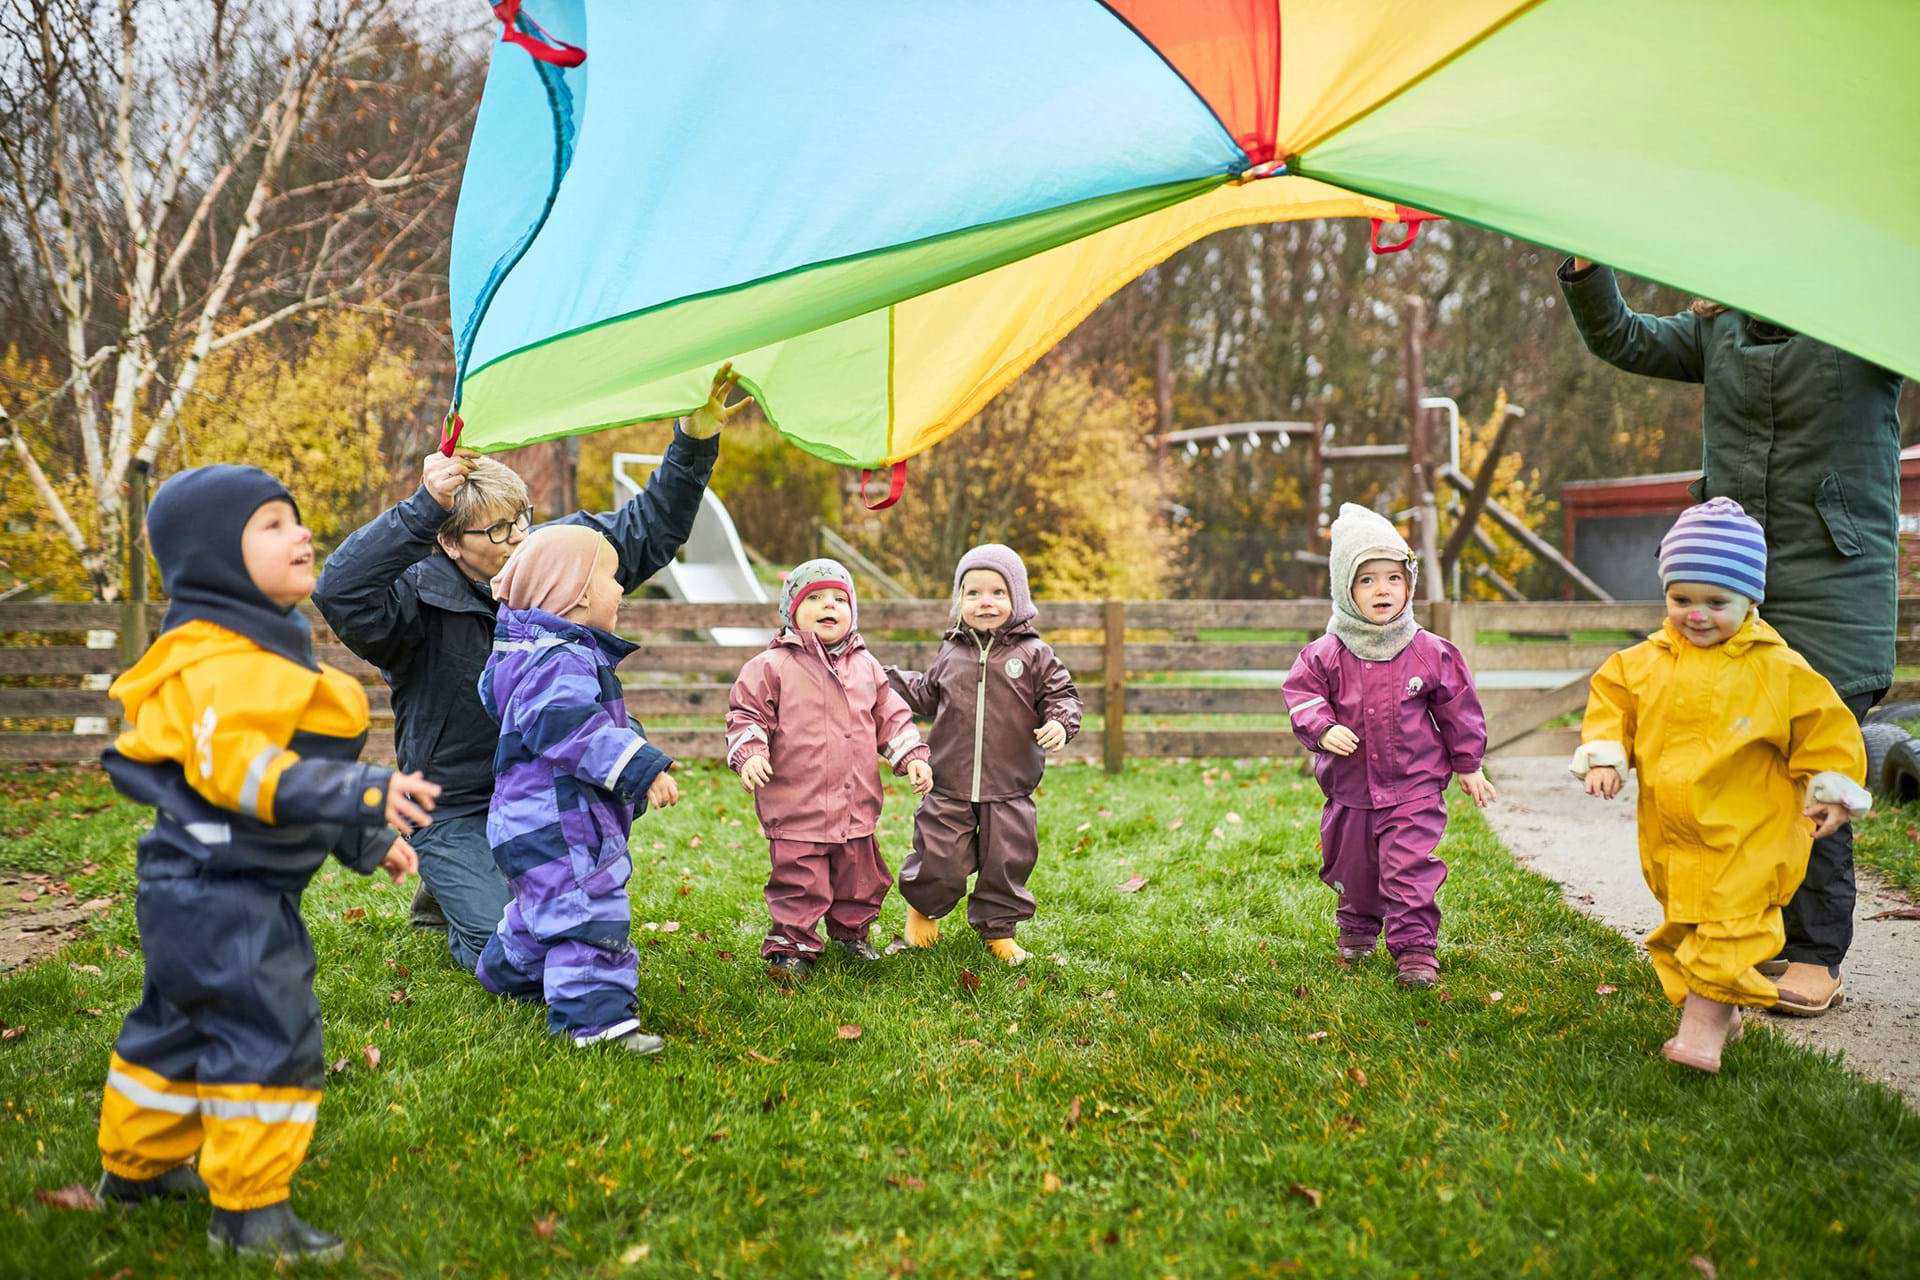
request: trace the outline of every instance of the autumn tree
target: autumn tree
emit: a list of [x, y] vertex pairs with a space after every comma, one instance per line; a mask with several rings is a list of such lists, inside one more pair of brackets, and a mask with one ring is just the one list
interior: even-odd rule
[[132, 466], [154, 467], [193, 417], [209, 370], [223, 354], [288, 334], [287, 326], [327, 310], [354, 309], [401, 321], [431, 312], [447, 204], [470, 111], [410, 107], [371, 115], [353, 100], [392, 96], [390, 77], [412, 78], [425, 57], [395, 20], [401, 0], [317, 0], [294, 19], [267, 0], [114, 0], [4, 0], [0, 13], [0, 159], [6, 236], [28, 247], [7, 260], [14, 313], [52, 319], [19, 335], [30, 356], [49, 360], [54, 386], [9, 416], [7, 442], [38, 501], [42, 519], [83, 569], [89, 590], [102, 599], [118, 595], [124, 533], [123, 487]]

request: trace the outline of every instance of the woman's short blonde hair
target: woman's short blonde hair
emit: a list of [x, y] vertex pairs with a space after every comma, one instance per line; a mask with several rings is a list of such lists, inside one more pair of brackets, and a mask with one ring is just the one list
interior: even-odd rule
[[455, 493], [453, 504], [439, 531], [440, 536], [452, 540], [458, 538], [462, 531], [482, 527], [499, 520], [511, 518], [530, 505], [530, 496], [524, 480], [510, 468], [495, 459], [482, 457], [475, 459], [465, 481]]

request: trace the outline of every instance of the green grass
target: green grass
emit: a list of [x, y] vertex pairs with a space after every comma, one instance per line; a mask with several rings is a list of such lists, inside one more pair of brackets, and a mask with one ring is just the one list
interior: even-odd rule
[[1875, 872], [1893, 886], [1911, 895], [1920, 895], [1920, 803], [1893, 805], [1882, 797], [1876, 800], [1880, 808], [1855, 824], [1854, 852], [1857, 864]]
[[[1398, 989], [1383, 956], [1345, 973], [1330, 958], [1332, 894], [1317, 881], [1317, 794], [1292, 764], [1141, 764], [1118, 778], [1067, 766], [1045, 783], [1039, 919], [1021, 935], [1037, 958], [1020, 972], [997, 967], [962, 926], [936, 948], [861, 970], [832, 962], [795, 995], [771, 987], [755, 962], [765, 855], [738, 787], [713, 769], [688, 769], [682, 806], [638, 824], [633, 906], [639, 925], [643, 1016], [671, 1045], [653, 1062], [556, 1046], [535, 1009], [493, 1001], [447, 963], [436, 939], [403, 926], [408, 892], [329, 869], [308, 893], [329, 1059], [342, 1058], [294, 1197], [302, 1212], [353, 1240], [342, 1274], [502, 1276], [1275, 1276], [1698, 1276], [1689, 1258], [1712, 1260], [1721, 1276], [1908, 1275], [1920, 1241], [1920, 1125], [1895, 1095], [1761, 1029], [1733, 1051], [1719, 1079], [1683, 1074], [1654, 1055], [1674, 1017], [1629, 943], [1566, 909], [1552, 885], [1518, 868], [1474, 813], [1455, 811], [1440, 990]], [[0, 1271], [28, 1276], [261, 1273], [205, 1263], [201, 1206], [154, 1206], [126, 1216], [54, 1211], [32, 1192], [92, 1178], [99, 1087], [118, 1017], [137, 997], [141, 967], [124, 898], [92, 938], [0, 983], [0, 1012], [26, 1033], [0, 1047]], [[98, 778], [50, 786], [43, 775], [0, 775], [42, 799], [9, 803], [4, 857], [41, 866], [93, 857], [121, 893], [132, 888], [124, 839], [137, 822], [118, 805], [74, 821], [69, 802], [99, 797]], [[881, 843], [896, 864], [907, 848], [908, 801], [895, 789]], [[881, 919], [889, 937], [903, 914], [896, 896]]]

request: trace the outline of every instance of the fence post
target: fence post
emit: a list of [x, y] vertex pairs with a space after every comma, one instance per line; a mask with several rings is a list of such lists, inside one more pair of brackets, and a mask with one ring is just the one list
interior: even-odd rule
[[1104, 630], [1103, 674], [1105, 697], [1104, 726], [1104, 766], [1109, 773], [1118, 773], [1123, 769], [1125, 757], [1124, 725], [1125, 715], [1125, 615], [1123, 601], [1108, 599], [1103, 604]]
[[1458, 649], [1470, 674], [1477, 674], [1477, 633], [1480, 621], [1478, 604], [1466, 601], [1437, 601], [1430, 605], [1431, 631], [1447, 639]]
[[120, 633], [122, 669], [132, 667], [144, 653], [149, 643], [148, 611], [149, 599], [148, 570], [145, 540], [145, 524], [148, 492], [149, 465], [136, 459], [129, 470], [129, 498], [126, 514], [125, 542], [127, 559], [128, 590], [123, 603], [123, 622]]

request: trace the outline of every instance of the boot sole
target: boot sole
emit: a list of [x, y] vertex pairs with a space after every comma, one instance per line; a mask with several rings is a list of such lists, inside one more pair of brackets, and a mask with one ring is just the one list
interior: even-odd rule
[[345, 1241], [321, 1250], [301, 1252], [242, 1248], [210, 1232], [207, 1237], [210, 1250], [217, 1254], [234, 1254], [239, 1256], [296, 1263], [307, 1262], [329, 1263], [336, 1262], [344, 1257]]
[[1711, 1059], [1676, 1048], [1670, 1040], [1661, 1047], [1661, 1055], [1669, 1062], [1710, 1075], [1718, 1075], [1721, 1069], [1721, 1061], [1717, 1058]]
[[1771, 1012], [1790, 1017], [1811, 1018], [1820, 1016], [1843, 1007], [1846, 1001], [1844, 989], [1837, 990], [1825, 1003], [1817, 1006], [1809, 1005], [1791, 1004], [1784, 1000], [1779, 1000], [1770, 1008]]

